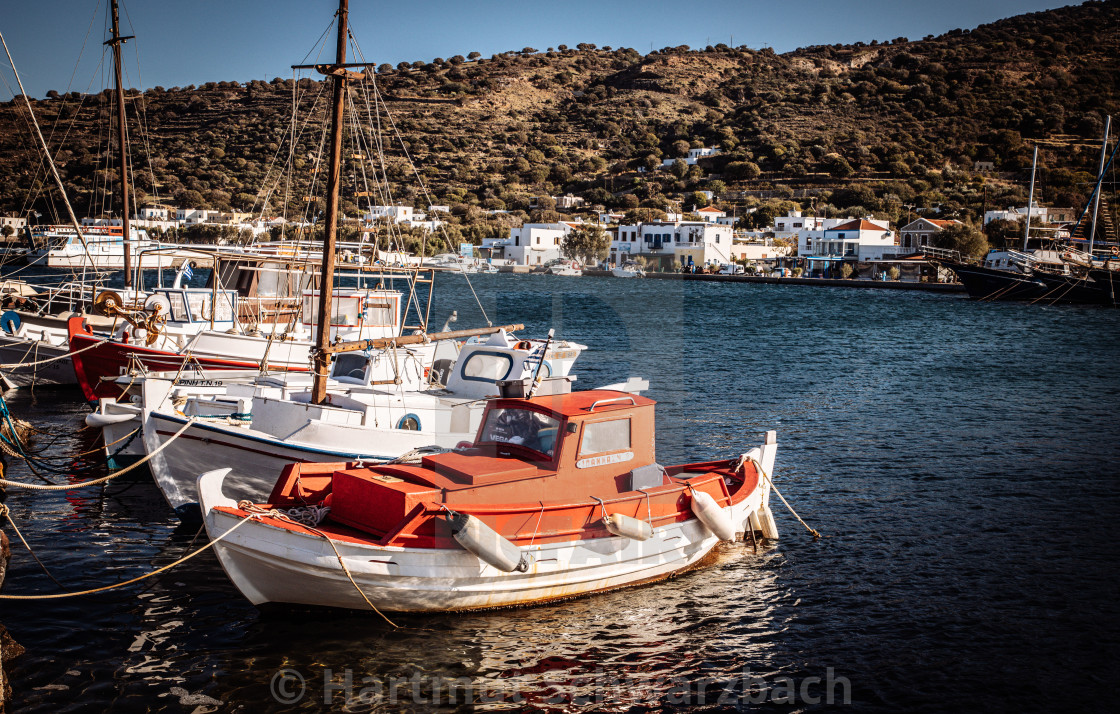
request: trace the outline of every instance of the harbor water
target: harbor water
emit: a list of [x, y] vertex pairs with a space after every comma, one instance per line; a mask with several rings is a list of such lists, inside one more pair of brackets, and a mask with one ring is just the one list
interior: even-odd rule
[[[577, 364], [579, 389], [645, 376], [658, 406], [658, 460], [664, 464], [736, 456], [776, 429], [779, 447], [774, 482], [798, 513], [825, 537], [815, 541], [775, 497], [771, 501], [782, 537], [753, 551], [750, 544], [723, 545], [708, 566], [656, 584], [526, 609], [430, 616], [394, 616], [396, 630], [375, 614], [253, 607], [232, 587], [210, 551], [137, 585], [83, 598], [0, 602], [0, 621], [28, 651], [12, 664], [13, 712], [207, 711], [532, 710], [578, 711], [707, 710], [993, 711], [1112, 710], [1120, 669], [1120, 562], [1120, 310], [971, 302], [958, 295], [794, 286], [515, 275], [472, 275], [485, 319], [461, 276], [439, 275], [430, 320], [436, 328], [456, 309], [455, 329], [523, 321], [527, 336], [542, 337], [549, 330], [590, 347]], [[129, 475], [96, 488], [59, 494], [10, 490], [5, 503], [35, 552], [67, 591], [122, 582], [168, 564], [206, 542], [196, 525], [179, 524], [148, 477]], [[88, 411], [76, 390], [36, 389], [5, 393], [11, 413], [38, 426], [56, 461], [82, 479], [104, 472], [95, 433], [81, 422]], [[4, 594], [59, 592], [16, 539]], [[9, 479], [35, 480], [22, 464], [9, 457]]]

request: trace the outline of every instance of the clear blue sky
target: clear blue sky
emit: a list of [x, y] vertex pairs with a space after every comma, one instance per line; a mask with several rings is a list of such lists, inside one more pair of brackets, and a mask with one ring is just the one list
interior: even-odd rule
[[[369, 61], [394, 64], [479, 51], [484, 55], [531, 46], [538, 49], [589, 42], [602, 46], [631, 47], [645, 54], [652, 48], [682, 45], [698, 48], [722, 42], [784, 52], [806, 45], [881, 41], [903, 36], [915, 39], [957, 28], [970, 28], [1010, 16], [1071, 4], [1060, 0], [718, 0], [702, 3], [655, 0], [566, 0], [385, 2], [350, 0], [352, 30]], [[125, 46], [126, 85], [139, 88], [185, 86], [209, 81], [267, 79], [291, 76], [290, 64], [300, 63], [330, 22], [338, 0], [191, 0], [121, 0], [124, 32], [138, 37]], [[107, 65], [100, 67], [107, 24], [106, 0], [6, 0], [0, 24], [28, 93], [41, 98], [48, 90], [97, 91], [112, 84]], [[2, 58], [0, 98], [6, 101], [15, 89], [10, 69]]]

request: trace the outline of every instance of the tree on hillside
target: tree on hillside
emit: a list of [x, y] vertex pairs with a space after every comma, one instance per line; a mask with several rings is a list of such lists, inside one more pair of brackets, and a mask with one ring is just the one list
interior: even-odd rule
[[985, 229], [990, 246], [1000, 249], [1017, 246], [1021, 244], [1024, 228], [1023, 222], [1004, 219], [996, 219], [989, 222]]
[[971, 226], [966, 224], [954, 224], [935, 233], [932, 237], [931, 242], [935, 247], [959, 251], [963, 256], [982, 257], [988, 252], [988, 242], [982, 233]]
[[609, 255], [610, 237], [603, 229], [593, 225], [589, 225], [582, 228], [574, 229], [564, 239], [561, 245], [561, 252], [565, 257], [588, 264], [605, 259]]

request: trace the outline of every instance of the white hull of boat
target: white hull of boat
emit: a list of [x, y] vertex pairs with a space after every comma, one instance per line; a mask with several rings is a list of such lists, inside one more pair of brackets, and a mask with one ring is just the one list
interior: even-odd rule
[[[66, 344], [56, 345], [43, 341], [0, 334], [0, 364], [17, 364], [21, 365], [2, 370], [2, 375], [11, 387], [21, 387], [55, 385], [76, 385], [77, 381], [72, 362], [69, 358], [69, 350]], [[49, 359], [53, 361], [41, 362]]]
[[[337, 540], [331, 541], [365, 596], [379, 609], [393, 611], [453, 611], [527, 605], [589, 594], [662, 579], [698, 564], [720, 541], [695, 518], [654, 529], [653, 538], [643, 541], [618, 536], [538, 545], [521, 549], [533, 558], [528, 571], [507, 573], [482, 562], [478, 557], [463, 549], [424, 549], [376, 546]], [[368, 605], [340, 567], [332, 545], [317, 534], [284, 529], [252, 520], [213, 546], [221, 565], [236, 587], [254, 604], [285, 603], [368, 610]], [[240, 517], [212, 509], [216, 506], [236, 506], [235, 502], [220, 495], [227, 469], [204, 473], [198, 483], [207, 532], [212, 541], [222, 536], [241, 521]], [[771, 533], [776, 534], [767, 504], [769, 489], [765, 481], [740, 503], [723, 509], [739, 534], [753, 527], [758, 518], [769, 519]]]
[[[429, 434], [395, 429], [391, 436], [367, 430], [352, 441], [354, 449], [329, 448], [307, 445], [224, 423], [209, 423], [199, 420], [148, 462], [156, 483], [172, 508], [180, 512], [199, 503], [197, 488], [197, 475], [220, 464], [232, 465], [225, 483], [225, 492], [230, 498], [262, 501], [267, 498], [284, 466], [296, 462], [323, 463], [364, 459], [373, 462], [387, 461], [412, 449], [432, 444], [436, 440]], [[144, 440], [149, 454], [168, 440], [186, 423], [187, 418], [152, 412], [145, 426]]]
[[634, 278], [643, 277], [644, 273], [640, 271], [621, 268], [614, 268], [611, 272], [614, 277], [627, 278]]

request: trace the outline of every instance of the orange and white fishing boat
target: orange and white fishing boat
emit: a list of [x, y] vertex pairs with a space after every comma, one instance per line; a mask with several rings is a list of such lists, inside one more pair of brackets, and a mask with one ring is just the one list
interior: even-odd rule
[[697, 565], [719, 542], [778, 535], [768, 502], [776, 450], [775, 431], [766, 432], [764, 443], [734, 458], [664, 467], [656, 462], [653, 400], [616, 391], [596, 390], [528, 398], [498, 398], [488, 404], [476, 440], [453, 451], [425, 456], [416, 464], [302, 463], [286, 465], [267, 503], [235, 502], [221, 494], [227, 468], [200, 475], [198, 488], [205, 524], [221, 564], [237, 588], [254, 604], [279, 603], [399, 611], [450, 611], [534, 604], [659, 580]]

